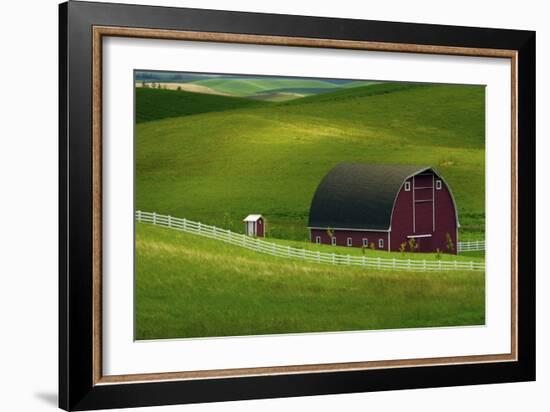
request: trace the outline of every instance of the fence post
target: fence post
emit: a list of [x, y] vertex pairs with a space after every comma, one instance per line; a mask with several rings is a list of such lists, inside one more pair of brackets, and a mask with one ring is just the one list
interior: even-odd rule
[[335, 264], [336, 264], [335, 253], [332, 253], [332, 263]]
[[396, 260], [394, 257], [392, 260], [392, 267], [395, 271], [396, 267]]
[[442, 264], [441, 265], [441, 260], [439, 260], [439, 270], [441, 270]]
[[474, 265], [473, 261], [470, 261], [470, 264], [471, 270], [474, 270]]
[[171, 229], [172, 225], [172, 220], [171, 215], [168, 215], [168, 227], [170, 227]]
[[156, 212], [153, 212], [153, 224], [156, 225]]
[[198, 232], [200, 235], [201, 231], [201, 222], [198, 222]]
[[426, 271], [426, 261], [424, 258], [423, 263], [423, 270]]
[[408, 262], [408, 268], [410, 271], [411, 267], [411, 260], [409, 257]]
[[320, 253], [321, 252], [317, 251], [317, 262], [320, 262]]
[[365, 257], [363, 254], [362, 259], [362, 266], [366, 266], [365, 263]]
[[139, 209], [137, 212], [137, 218], [138, 222], [141, 222], [141, 212]]
[[381, 265], [381, 259], [379, 256], [378, 259], [377, 266], [380, 271]]

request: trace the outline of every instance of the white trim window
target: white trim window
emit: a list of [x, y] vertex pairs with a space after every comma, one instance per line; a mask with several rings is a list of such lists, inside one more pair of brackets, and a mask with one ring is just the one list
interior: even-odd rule
[[321, 236], [316, 236], [315, 241], [316, 244], [321, 244]]
[[351, 237], [348, 237], [347, 240], [347, 246], [353, 246], [353, 241]]
[[364, 238], [363, 237], [362, 242], [363, 247], [367, 247], [369, 246], [368, 239], [369, 238]]
[[404, 190], [406, 191], [410, 191], [411, 187], [411, 185], [410, 181], [406, 181], [404, 185]]
[[336, 246], [336, 238], [334, 235], [331, 239], [331, 244], [332, 246]]
[[442, 181], [440, 180], [436, 180], [436, 190], [441, 190], [442, 188]]
[[383, 247], [384, 249], [384, 239], [380, 238], [382, 239], [379, 239], [378, 243], [378, 247], [382, 249]]

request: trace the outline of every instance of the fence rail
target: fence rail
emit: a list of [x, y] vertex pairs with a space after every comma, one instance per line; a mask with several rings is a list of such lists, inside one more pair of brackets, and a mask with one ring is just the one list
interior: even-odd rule
[[484, 262], [479, 262], [403, 259], [357, 256], [313, 251], [281, 245], [227, 230], [181, 218], [141, 211], [136, 211], [136, 221], [170, 228], [215, 239], [261, 253], [279, 257], [298, 259], [312, 262], [342, 265], [359, 266], [380, 269], [396, 269], [422, 271], [439, 270], [485, 271], [485, 266]]
[[485, 241], [483, 240], [481, 241], [461, 242], [457, 242], [457, 251], [458, 253], [468, 251], [484, 251], [485, 249]]

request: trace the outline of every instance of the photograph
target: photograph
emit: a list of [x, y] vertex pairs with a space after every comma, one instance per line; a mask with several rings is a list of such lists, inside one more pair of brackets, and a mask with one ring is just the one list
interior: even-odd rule
[[485, 325], [485, 167], [486, 85], [400, 82], [377, 79], [348, 79], [269, 76], [258, 74], [198, 73], [142, 69], [134, 69], [134, 196], [135, 207], [134, 340], [179, 339], [448, 327]]

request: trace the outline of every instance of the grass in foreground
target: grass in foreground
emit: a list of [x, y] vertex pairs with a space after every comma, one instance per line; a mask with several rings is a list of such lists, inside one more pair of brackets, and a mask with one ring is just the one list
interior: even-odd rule
[[484, 274], [477, 272], [450, 272], [438, 273], [374, 271], [362, 268], [344, 267], [294, 261], [263, 255], [217, 241], [158, 227], [137, 223], [136, 228], [136, 339], [180, 338], [380, 329], [472, 325], [484, 325]]

